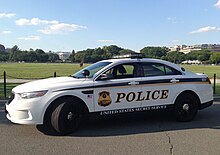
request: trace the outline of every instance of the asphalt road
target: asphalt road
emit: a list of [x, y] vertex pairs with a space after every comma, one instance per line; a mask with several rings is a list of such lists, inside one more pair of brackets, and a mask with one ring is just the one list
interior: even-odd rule
[[5, 117], [3, 105], [0, 102], [0, 155], [10, 155], [43, 154], [72, 154], [76, 155], [80, 154], [93, 155], [117, 154], [124, 155], [137, 154], [167, 155], [172, 154], [177, 155], [181, 154], [185, 155], [218, 154], [220, 153], [220, 102], [215, 102], [214, 105], [199, 112], [196, 118], [192, 122], [182, 123], [175, 121], [169, 113], [158, 113], [134, 115], [128, 115], [121, 117], [107, 118], [99, 120], [95, 119], [89, 121], [79, 130], [74, 134], [67, 136], [46, 135], [40, 126], [15, 125], [9, 122]]

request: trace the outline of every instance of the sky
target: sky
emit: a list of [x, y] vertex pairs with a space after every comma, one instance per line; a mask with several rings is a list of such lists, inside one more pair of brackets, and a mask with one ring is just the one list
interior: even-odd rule
[[94, 48], [112, 45], [116, 45], [123, 48], [133, 50], [139, 52], [143, 47], [150, 46], [171, 46], [184, 44], [189, 45], [208, 43], [209, 44], [220, 44], [220, 0], [61, 0], [0, 0], [0, 43], [6, 47], [10, 48], [16, 45], [22, 50], [37, 49], [42, 49], [46, 52], [51, 51], [78, 51], [90, 48]]

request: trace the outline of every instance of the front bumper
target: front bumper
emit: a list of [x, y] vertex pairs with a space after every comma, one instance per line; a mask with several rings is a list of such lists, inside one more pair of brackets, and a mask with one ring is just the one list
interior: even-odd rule
[[5, 110], [7, 119], [9, 119], [11, 122], [19, 124], [36, 124], [37, 122], [38, 121], [34, 121], [31, 113], [30, 110], [26, 109], [27, 110], [17, 110], [12, 108], [14, 107], [10, 107], [12, 106], [6, 104], [5, 106]]
[[38, 99], [22, 100], [13, 99], [12, 101], [6, 103], [5, 106], [5, 111], [7, 119], [9, 119], [11, 122], [19, 124], [42, 124], [43, 122], [43, 117], [41, 113], [39, 113], [43, 111], [39, 109], [44, 108], [39, 105], [39, 97]]

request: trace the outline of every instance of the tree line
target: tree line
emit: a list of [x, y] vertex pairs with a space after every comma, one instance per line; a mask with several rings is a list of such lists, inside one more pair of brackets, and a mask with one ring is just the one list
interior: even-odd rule
[[[193, 51], [189, 53], [185, 54], [181, 52], [175, 51], [170, 52], [170, 50], [166, 47], [145, 47], [139, 51], [142, 53], [143, 57], [161, 59], [176, 63], [181, 63], [182, 61], [189, 60], [198, 60], [208, 64], [209, 63], [216, 64], [220, 63], [220, 52], [211, 52], [207, 49], [203, 49], [199, 51]], [[92, 63], [96, 62], [100, 60], [107, 59], [111, 58], [116, 55], [123, 55], [132, 53], [136, 53], [135, 52], [129, 49], [125, 49], [117, 46], [115, 45], [109, 45], [111, 46], [106, 46], [93, 49], [88, 49], [76, 52], [73, 50], [67, 62], [88, 63]], [[21, 50], [15, 45], [14, 47], [10, 49], [6, 52], [1, 52], [0, 50], [0, 61], [21, 62], [21, 61], [28, 62], [60, 62], [58, 54], [50, 52], [46, 53], [41, 49], [32, 50], [34, 49], [26, 50]]]
[[0, 61], [20, 62], [55, 62], [59, 60], [59, 56], [55, 53], [49, 52], [50, 53], [45, 53], [44, 51], [40, 49], [36, 49], [36, 50], [31, 49], [27, 51], [28, 50], [20, 50], [16, 44], [15, 46], [5, 52], [0, 51]]

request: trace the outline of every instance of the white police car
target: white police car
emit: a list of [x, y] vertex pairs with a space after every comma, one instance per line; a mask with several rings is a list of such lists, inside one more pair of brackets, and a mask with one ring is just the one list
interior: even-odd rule
[[113, 59], [100, 61], [91, 65], [69, 77], [52, 78], [31, 82], [17, 86], [12, 91], [12, 95], [6, 106], [7, 118], [14, 123], [23, 124], [40, 124], [55, 129], [58, 133], [65, 134], [73, 132], [78, 126], [83, 116], [94, 113], [101, 115], [110, 115], [124, 113], [138, 112], [155, 110], [172, 109], [175, 118], [180, 121], [189, 121], [193, 119], [199, 110], [212, 105], [213, 101], [213, 96], [212, 87], [209, 78], [203, 74], [196, 74], [186, 70], [178, 65], [165, 61], [156, 59], [138, 58], [124, 58], [122, 59]]

